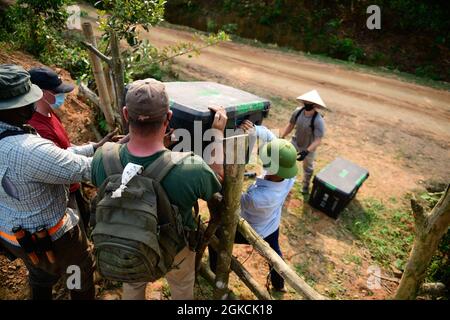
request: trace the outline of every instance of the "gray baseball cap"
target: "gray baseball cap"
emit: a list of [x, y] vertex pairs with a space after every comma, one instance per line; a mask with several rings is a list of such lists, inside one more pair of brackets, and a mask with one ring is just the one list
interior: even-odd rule
[[151, 122], [159, 121], [169, 110], [169, 99], [163, 83], [154, 79], [149, 78], [142, 80], [138, 80], [130, 84], [126, 97], [126, 104], [130, 118], [136, 121]]
[[31, 83], [29, 73], [20, 66], [11, 64], [0, 64], [0, 110], [14, 109], [26, 106], [38, 101], [42, 98], [43, 94], [42, 90], [37, 86]]

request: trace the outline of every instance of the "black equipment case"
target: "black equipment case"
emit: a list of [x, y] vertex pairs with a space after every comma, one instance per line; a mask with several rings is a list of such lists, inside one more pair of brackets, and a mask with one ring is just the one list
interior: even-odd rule
[[341, 211], [345, 208], [354, 197], [362, 184], [369, 177], [369, 172], [365, 169], [347, 160], [341, 158], [337, 158], [318, 173], [314, 178], [313, 183], [313, 187], [309, 201], [311, 206], [325, 213], [329, 216], [336, 219]]
[[[220, 84], [211, 82], [166, 82], [165, 85], [170, 101], [170, 107], [173, 112], [173, 117], [170, 123], [170, 127], [177, 129], [183, 128], [190, 132], [192, 139], [191, 141], [192, 151], [199, 154], [200, 150], [199, 145], [202, 151], [210, 142], [203, 142], [203, 135], [206, 130], [211, 128], [213, 120], [213, 113], [207, 108], [211, 106], [223, 106], [227, 113], [228, 121], [226, 129], [235, 129], [242, 121], [247, 119], [258, 125], [262, 124], [263, 118], [267, 117], [270, 107], [270, 101], [259, 97], [244, 91]], [[200, 128], [194, 131], [195, 127]], [[196, 126], [193, 122], [197, 122]]]

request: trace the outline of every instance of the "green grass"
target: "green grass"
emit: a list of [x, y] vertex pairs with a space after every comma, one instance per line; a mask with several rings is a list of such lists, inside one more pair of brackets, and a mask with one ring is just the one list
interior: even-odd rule
[[353, 254], [349, 254], [344, 257], [344, 260], [349, 263], [353, 263], [359, 266], [363, 265], [362, 264], [362, 258], [359, 256]]
[[376, 199], [368, 198], [359, 203], [354, 201], [343, 212], [341, 221], [346, 228], [368, 248], [371, 253], [374, 260], [384, 266], [395, 264], [398, 268], [402, 269], [407, 260], [414, 237], [413, 222], [413, 217], [409, 209], [402, 205], [387, 206], [382, 202]]
[[328, 290], [327, 292], [327, 296], [330, 298], [334, 299], [338, 299], [346, 293], [346, 289], [344, 288], [342, 284], [336, 281], [333, 281], [330, 285]]
[[314, 287], [316, 283], [317, 280], [316, 279], [309, 271], [309, 262], [307, 261], [304, 262], [295, 264], [294, 266], [296, 273], [306, 281], [310, 286]]

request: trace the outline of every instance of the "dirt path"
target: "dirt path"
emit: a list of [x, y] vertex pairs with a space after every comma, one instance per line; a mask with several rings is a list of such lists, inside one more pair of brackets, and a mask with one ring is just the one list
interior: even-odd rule
[[[392, 187], [394, 196], [399, 195], [407, 189], [418, 186], [420, 180], [437, 179], [450, 179], [448, 164], [450, 157], [450, 92], [425, 87], [381, 76], [352, 71], [336, 65], [312, 61], [298, 55], [257, 48], [237, 43], [226, 43], [202, 51], [201, 55], [193, 58], [181, 57], [176, 60], [179, 70], [195, 78], [218, 81], [249, 90], [269, 98], [275, 96], [291, 100], [302, 93], [312, 89], [317, 89], [334, 112], [327, 115], [329, 133], [324, 149], [328, 149], [325, 156], [329, 161], [336, 155], [342, 155], [367, 166], [376, 177], [372, 195], [386, 194], [386, 189], [376, 190], [385, 184], [396, 185]], [[183, 31], [157, 27], [152, 29], [149, 33], [143, 32], [140, 37], [146, 38], [159, 47], [182, 41], [194, 41], [191, 33]], [[281, 115], [272, 113], [268, 123], [274, 128], [283, 128], [291, 110], [283, 110]]]
[[[339, 66], [312, 61], [296, 55], [257, 48], [235, 43], [227, 43], [204, 50], [200, 56], [192, 59], [182, 57], [176, 60], [185, 67], [200, 73], [212, 73], [233, 81], [242, 85], [257, 88], [269, 95], [274, 95], [292, 99], [302, 93], [312, 89], [317, 89], [332, 109], [336, 111], [348, 112], [366, 117], [373, 118], [390, 125], [398, 125], [449, 140], [450, 136], [450, 93], [399, 81], [394, 79], [347, 70]], [[153, 28], [149, 34], [143, 33], [142, 36], [149, 39], [157, 46], [163, 46], [182, 41], [192, 41], [192, 33], [164, 28]]]
[[[290, 114], [295, 107], [295, 97], [311, 89], [317, 89], [333, 112], [326, 115], [328, 133], [320, 152], [322, 161], [319, 166], [339, 156], [352, 160], [369, 169], [372, 178], [368, 186], [370, 196], [401, 196], [407, 190], [419, 187], [422, 182], [428, 180], [439, 180], [450, 181], [450, 172], [448, 165], [450, 158], [450, 92], [417, 85], [398, 80], [394, 78], [353, 71], [341, 66], [313, 61], [302, 56], [273, 50], [257, 48], [233, 42], [229, 42], [203, 50], [198, 57], [190, 58], [185, 56], [177, 58], [175, 68], [182, 73], [195, 79], [214, 81], [234, 86], [269, 98], [280, 97], [287, 100], [290, 109], [286, 109], [286, 103], [281, 107], [274, 101], [271, 115], [266, 123], [272, 129], [282, 129], [286, 124]], [[198, 42], [190, 32], [157, 27], [147, 32], [141, 30], [140, 37], [148, 40], [157, 47], [162, 47], [180, 42]], [[83, 6], [83, 10], [89, 12], [91, 22], [96, 19], [96, 12], [91, 7]]]
[[[355, 114], [367, 118], [375, 119], [390, 126], [400, 126], [404, 129], [423, 133], [439, 140], [450, 141], [450, 92], [417, 85], [382, 76], [353, 71], [336, 65], [317, 62], [298, 55], [272, 50], [258, 48], [233, 42], [228, 42], [203, 50], [200, 56], [191, 58], [185, 56], [175, 59], [183, 69], [199, 77], [219, 77], [225, 81], [229, 81], [241, 87], [252, 88], [266, 93], [266, 96], [276, 96], [291, 99], [311, 89], [317, 89], [333, 111]], [[198, 43], [191, 32], [159, 27], [154, 27], [149, 32], [141, 31], [140, 37], [149, 40], [157, 47], [162, 47], [180, 42], [189, 42]], [[84, 5], [82, 9], [88, 11], [91, 16], [95, 17], [95, 10]]]

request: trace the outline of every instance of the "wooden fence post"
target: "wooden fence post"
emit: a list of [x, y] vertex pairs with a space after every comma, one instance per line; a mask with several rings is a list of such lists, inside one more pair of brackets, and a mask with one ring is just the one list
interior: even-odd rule
[[[210, 219], [206, 230], [201, 230], [203, 235], [202, 242], [198, 245], [196, 257], [196, 272], [198, 272], [200, 268], [202, 258], [207, 247], [211, 239], [215, 234], [219, 226], [221, 221], [221, 217], [223, 213], [223, 197], [220, 193], [216, 193], [210, 201], [208, 201], [208, 207], [210, 214]], [[202, 229], [202, 224], [198, 228]]]
[[227, 299], [227, 294], [230, 268], [233, 248], [240, 208], [240, 200], [243, 182], [245, 167], [245, 163], [238, 163], [239, 156], [245, 148], [246, 137], [242, 137], [226, 140], [225, 153], [225, 159], [224, 197], [224, 210], [221, 218], [222, 222], [222, 226], [219, 230], [220, 240], [220, 244], [218, 252], [218, 257], [215, 282], [214, 298], [218, 300], [223, 300]]
[[117, 112], [120, 114], [122, 121], [123, 134], [128, 134], [128, 127], [125, 120], [123, 116], [122, 109], [125, 104], [124, 99], [124, 93], [125, 89], [124, 80], [124, 69], [120, 54], [120, 44], [116, 34], [114, 31], [110, 31], [110, 40], [112, 63], [112, 72], [113, 76], [114, 88]]
[[[109, 132], [115, 128], [115, 119], [108, 90], [104, 72], [101, 59], [90, 50], [89, 49], [89, 54], [92, 64], [93, 72], [99, 95], [99, 99], [100, 107], [105, 117]], [[83, 32], [88, 42], [96, 49], [97, 45], [92, 26], [90, 22], [86, 22], [82, 24]]]

